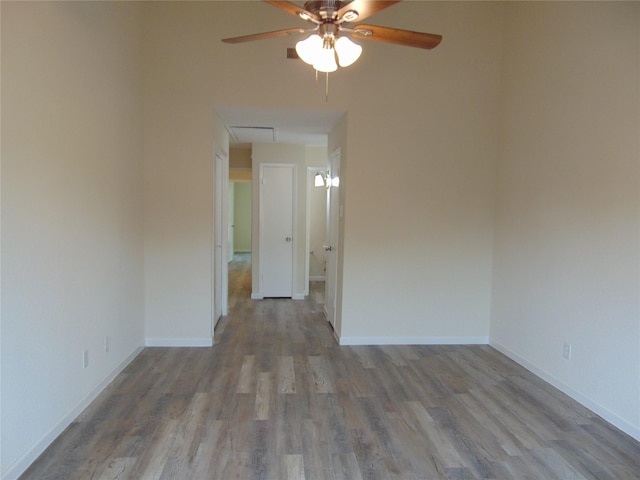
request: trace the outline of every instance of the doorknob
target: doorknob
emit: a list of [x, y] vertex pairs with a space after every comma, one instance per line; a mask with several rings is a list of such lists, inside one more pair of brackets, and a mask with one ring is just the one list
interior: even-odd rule
[[286, 237], [285, 239], [287, 243], [291, 242], [292, 240], [292, 238], [290, 237]]
[[323, 247], [325, 251], [329, 251], [329, 252], [333, 250], [332, 246], [324, 245]]

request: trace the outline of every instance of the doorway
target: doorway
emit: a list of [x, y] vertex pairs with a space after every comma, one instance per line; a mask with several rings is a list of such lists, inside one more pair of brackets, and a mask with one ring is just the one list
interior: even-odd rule
[[326, 263], [324, 246], [327, 242], [326, 236], [327, 216], [327, 197], [328, 191], [326, 184], [315, 186], [316, 175], [320, 175], [326, 183], [327, 167], [312, 166], [307, 168], [306, 185], [306, 247], [305, 282], [305, 295], [311, 295], [311, 282], [322, 282], [322, 293], [324, 297], [324, 285], [326, 273]]
[[260, 204], [259, 216], [260, 272], [259, 284], [262, 297], [282, 297], [293, 298], [295, 257], [296, 244], [294, 235], [295, 225], [296, 171], [296, 166], [291, 164], [265, 164], [260, 164], [260, 182], [259, 186]]
[[[347, 134], [346, 111], [286, 109], [243, 107], [217, 107], [216, 111], [229, 133], [229, 145], [231, 149], [253, 149], [258, 146], [262, 147], [269, 144], [280, 144], [290, 146], [325, 147], [325, 156], [321, 161], [316, 157], [308, 163], [301, 163], [287, 158], [272, 156], [265, 161], [275, 163], [294, 163], [298, 165], [298, 171], [295, 175], [295, 183], [299, 193], [295, 196], [296, 219], [300, 222], [306, 222], [305, 211], [305, 194], [300, 189], [305, 188], [306, 170], [307, 166], [323, 166], [327, 170], [326, 148], [331, 145], [331, 152], [346, 144]], [[251, 169], [255, 166], [253, 184], [253, 218], [252, 263], [252, 282], [251, 299], [257, 300], [266, 297], [260, 286], [266, 284], [261, 275], [261, 257], [259, 192], [260, 182], [258, 178], [260, 161], [254, 160], [252, 154], [246, 156], [247, 164], [243, 168]], [[304, 223], [299, 223], [301, 230], [295, 229], [290, 237], [294, 251], [293, 260], [296, 264], [292, 270], [294, 299], [302, 299], [310, 293], [306, 277], [305, 258], [309, 256], [309, 250], [305, 249], [306, 243]], [[334, 254], [333, 283], [329, 282], [329, 287], [333, 290], [331, 312], [326, 317], [332, 318], [338, 335], [340, 328], [339, 304], [341, 284], [338, 257], [343, 253], [335, 251]], [[337, 248], [337, 227], [339, 220], [337, 209], [335, 226], [336, 236], [331, 246]], [[268, 138], [263, 135], [266, 131], [271, 132]], [[336, 192], [336, 209], [341, 208], [337, 203], [337, 192]], [[323, 244], [321, 252], [326, 257]], [[236, 222], [234, 234], [238, 234]]]

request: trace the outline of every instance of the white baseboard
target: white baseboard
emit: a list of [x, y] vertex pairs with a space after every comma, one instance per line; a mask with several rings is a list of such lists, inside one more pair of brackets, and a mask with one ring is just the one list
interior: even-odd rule
[[118, 374], [124, 370], [143, 349], [143, 347], [138, 347], [121, 362], [101, 381], [92, 389], [51, 429], [37, 442], [19, 459], [11, 465], [8, 468], [2, 475], [2, 480], [16, 480], [44, 451], [89, 405], [107, 386]]
[[310, 276], [309, 279], [311, 281], [325, 281], [326, 279], [324, 275], [320, 276]]
[[303, 292], [302, 294], [298, 293], [299, 294], [295, 294], [290, 297], [294, 300], [303, 300], [305, 299], [305, 295]]
[[488, 337], [339, 337], [339, 345], [463, 345], [486, 344], [490, 343]]
[[194, 338], [145, 338], [145, 346], [150, 347], [209, 347], [213, 346], [213, 339], [210, 337], [198, 337]]
[[492, 340], [488, 343], [494, 348], [539, 377], [595, 413], [616, 427], [640, 442], [640, 428], [636, 427], [609, 410], [605, 407], [594, 401], [552, 375], [544, 371], [499, 343]]
[[261, 300], [265, 298], [261, 295], [262, 294], [257, 293], [252, 293], [251, 295], [251, 299], [254, 300]]
[[334, 329], [333, 330], [333, 334], [334, 338], [338, 344], [339, 346], [340, 344], [340, 336], [338, 332]]

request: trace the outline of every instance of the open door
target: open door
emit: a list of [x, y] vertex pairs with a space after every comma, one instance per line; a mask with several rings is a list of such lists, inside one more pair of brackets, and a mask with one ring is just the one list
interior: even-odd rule
[[332, 153], [329, 159], [329, 171], [327, 177], [327, 181], [329, 185], [327, 193], [327, 241], [324, 247], [325, 251], [326, 267], [325, 294], [325, 315], [330, 324], [335, 328], [337, 285], [337, 268], [340, 206], [339, 201], [340, 165], [340, 151], [339, 149]]

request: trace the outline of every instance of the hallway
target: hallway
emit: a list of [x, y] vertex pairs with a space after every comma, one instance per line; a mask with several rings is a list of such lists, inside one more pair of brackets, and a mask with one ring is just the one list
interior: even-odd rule
[[322, 312], [322, 304], [312, 300], [323, 296], [312, 294], [302, 302], [282, 299], [250, 300], [250, 265], [248, 256], [236, 256], [230, 264], [230, 314], [216, 326], [214, 348], [146, 348], [52, 445], [21, 478], [28, 479], [308, 479], [599, 479], [637, 479], [640, 465], [639, 444], [488, 346], [380, 346], [338, 347]]

